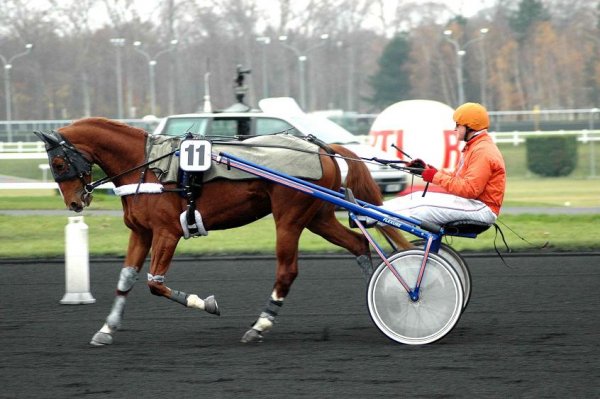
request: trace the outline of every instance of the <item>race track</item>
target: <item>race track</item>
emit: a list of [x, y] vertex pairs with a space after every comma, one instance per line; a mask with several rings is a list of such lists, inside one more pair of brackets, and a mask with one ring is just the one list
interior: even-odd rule
[[600, 390], [600, 323], [599, 312], [600, 254], [510, 256], [507, 269], [496, 256], [467, 257], [473, 276], [473, 296], [457, 327], [439, 342], [421, 347], [400, 345], [387, 339], [371, 322], [365, 303], [365, 283], [353, 259], [347, 257], [301, 258], [300, 274], [282, 309], [275, 328], [262, 343], [245, 345], [238, 340], [258, 315], [271, 292], [274, 272], [273, 258], [176, 260], [167, 278], [169, 287], [204, 296], [215, 293], [222, 311], [221, 318], [190, 309], [150, 294], [143, 280], [138, 282], [128, 299], [124, 329], [117, 333], [113, 346], [98, 348], [87, 345], [92, 335], [102, 325], [111, 305], [120, 267], [120, 261], [91, 261], [91, 292], [97, 303], [86, 305], [59, 305], [64, 292], [64, 263], [1, 263], [0, 289], [0, 398], [272, 398], [470, 397], [481, 398], [597, 397]]

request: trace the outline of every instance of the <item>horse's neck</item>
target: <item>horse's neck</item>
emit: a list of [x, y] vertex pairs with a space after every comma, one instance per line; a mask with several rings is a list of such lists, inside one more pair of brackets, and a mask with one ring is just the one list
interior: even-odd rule
[[[128, 170], [144, 163], [145, 157], [145, 145], [147, 136], [140, 131], [134, 130], [127, 126], [118, 126], [108, 122], [104, 124], [96, 124], [90, 129], [86, 131], [83, 140], [93, 158], [95, 163], [110, 177], [116, 176]], [[127, 175], [116, 179], [115, 183], [126, 184], [138, 181], [141, 171], [138, 173], [131, 173]]]
[[[99, 165], [108, 176], [116, 176], [130, 169], [143, 164], [145, 160], [145, 149], [146, 137], [142, 135], [135, 135], [131, 134], [125, 135], [113, 132], [112, 137], [106, 135], [107, 139], [101, 146], [103, 153], [102, 155], [97, 154]], [[137, 173], [132, 173], [117, 180], [124, 180], [122, 184], [130, 183], [130, 179], [137, 180], [141, 171]]]

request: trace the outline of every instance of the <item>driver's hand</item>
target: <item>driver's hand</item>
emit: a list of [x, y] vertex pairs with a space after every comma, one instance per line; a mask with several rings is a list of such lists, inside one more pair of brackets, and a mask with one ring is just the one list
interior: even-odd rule
[[423, 160], [419, 159], [415, 159], [406, 164], [407, 167], [412, 168], [416, 168], [425, 169], [427, 166], [425, 162]]

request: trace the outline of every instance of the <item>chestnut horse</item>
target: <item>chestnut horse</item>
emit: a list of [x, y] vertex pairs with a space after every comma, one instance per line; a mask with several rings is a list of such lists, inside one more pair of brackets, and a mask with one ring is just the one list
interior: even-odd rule
[[[360, 266], [367, 275], [372, 271], [369, 245], [364, 236], [343, 226], [335, 217], [333, 204], [263, 179], [235, 180], [220, 179], [204, 184], [196, 203], [206, 231], [239, 227], [272, 213], [276, 228], [276, 252], [277, 266], [274, 287], [267, 304], [252, 327], [243, 335], [242, 342], [250, 342], [262, 339], [262, 333], [272, 328], [274, 320], [298, 273], [298, 248], [300, 235], [305, 228], [354, 254]], [[152, 171], [145, 168], [145, 149], [148, 133], [138, 128], [104, 118], [87, 118], [75, 122], [54, 132], [35, 132], [45, 143], [52, 172], [68, 209], [81, 212], [92, 201], [91, 164], [97, 164], [117, 187], [147, 183], [161, 183]], [[188, 307], [200, 309], [219, 316], [219, 308], [213, 295], [203, 299], [194, 294], [189, 294], [166, 287], [165, 277], [169, 268], [178, 242], [184, 233], [180, 221], [180, 216], [187, 206], [187, 201], [176, 192], [168, 191], [174, 184], [164, 184], [166, 191], [158, 193], [139, 193], [122, 197], [125, 224], [131, 230], [127, 252], [117, 286], [116, 297], [105, 323], [90, 341], [94, 346], [111, 344], [122, 320], [126, 297], [132, 288], [147, 256], [151, 250], [151, 260], [147, 283], [152, 294], [165, 297]], [[382, 204], [382, 194], [362, 161], [348, 161], [349, 169], [346, 184], [353, 190], [355, 197], [375, 205]], [[315, 184], [337, 191], [342, 186], [338, 162], [321, 149], [322, 177]], [[402, 249], [412, 245], [392, 227], [380, 227]], [[359, 159], [354, 153], [338, 145], [330, 146], [340, 156]]]

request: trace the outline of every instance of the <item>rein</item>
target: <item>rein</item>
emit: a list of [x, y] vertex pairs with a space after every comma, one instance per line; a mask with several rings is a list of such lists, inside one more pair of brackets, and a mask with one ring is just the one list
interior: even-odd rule
[[151, 160], [137, 166], [133, 167], [118, 174], [112, 177], [106, 176], [94, 182], [85, 185], [85, 190], [90, 193], [96, 188], [101, 185], [105, 183], [113, 181], [113, 180], [130, 173], [139, 169], [144, 168], [160, 160], [173, 155], [179, 150], [177, 149]]
[[[99, 186], [106, 183], [111, 182], [120, 177], [140, 169], [145, 168], [154, 163], [163, 159], [171, 156], [179, 151], [179, 149], [173, 150], [158, 157], [126, 170], [113, 176], [107, 176], [90, 183], [85, 183], [83, 179], [83, 174], [91, 174], [91, 168], [92, 162], [90, 161], [58, 132], [52, 131], [51, 136], [43, 137], [45, 133], [39, 132], [34, 132], [48, 144], [46, 138], [51, 137], [54, 141], [51, 146], [47, 146], [47, 151], [54, 150], [60, 148], [63, 150], [65, 158], [70, 165], [75, 167], [78, 172], [76, 177], [79, 177], [83, 184], [85, 195], [89, 195]], [[256, 144], [250, 144], [242, 142], [237, 142], [213, 140], [210, 143], [222, 145], [250, 147], [278, 148], [302, 152], [315, 155], [326, 156], [352, 161], [360, 160], [364, 162], [389, 166], [396, 169], [412, 172], [412, 168], [396, 165], [399, 163], [406, 163], [406, 161], [398, 160], [386, 160], [375, 157], [369, 158], [362, 157], [354, 158], [346, 157], [335, 153], [323, 142], [314, 136], [310, 135], [304, 139], [317, 145], [325, 150], [328, 154], [323, 154], [318, 151], [314, 151], [288, 147], [282, 145]], [[55, 176], [55, 181], [66, 180]], [[142, 181], [145, 173], [144, 170], [141, 177]], [[78, 171], [83, 168], [83, 172]]]
[[[355, 161], [360, 160], [367, 163], [389, 166], [395, 169], [406, 171], [412, 173], [421, 168], [410, 168], [396, 165], [400, 163], [405, 165], [408, 161], [398, 160], [387, 160], [376, 157], [367, 158], [365, 157], [352, 158], [343, 156], [335, 153], [323, 142], [311, 134], [303, 139], [312, 142], [327, 151], [327, 154], [323, 154], [317, 151], [306, 150], [278, 145], [260, 144], [260, 145], [241, 142], [221, 141], [210, 141], [214, 144], [235, 146], [248, 147], [271, 148], [278, 148], [322, 156], [326, 156], [351, 161]], [[258, 136], [250, 136], [253, 137], [260, 137]]]

